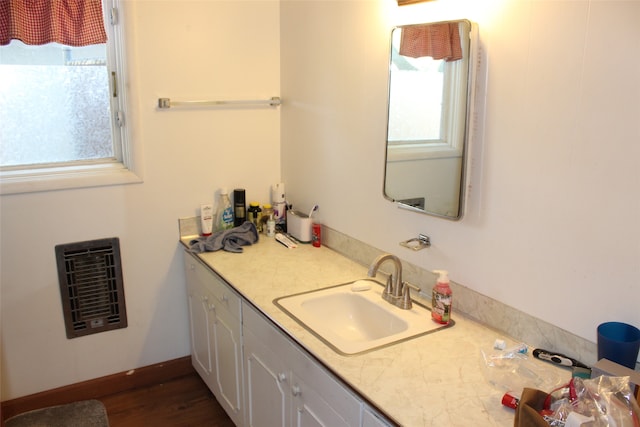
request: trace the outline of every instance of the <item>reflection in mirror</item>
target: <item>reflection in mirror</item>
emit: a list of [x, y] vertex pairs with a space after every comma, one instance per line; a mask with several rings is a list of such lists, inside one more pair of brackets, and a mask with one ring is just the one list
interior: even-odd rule
[[450, 219], [461, 219], [463, 211], [465, 162], [470, 83], [471, 22], [464, 20], [438, 23], [411, 25], [394, 28], [392, 34], [389, 86], [389, 105], [384, 196], [403, 207]]

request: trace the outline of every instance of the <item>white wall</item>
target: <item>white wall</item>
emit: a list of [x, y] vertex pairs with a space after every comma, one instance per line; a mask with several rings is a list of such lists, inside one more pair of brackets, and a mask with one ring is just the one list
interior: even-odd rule
[[[263, 99], [279, 95], [279, 5], [277, 1], [126, 1], [123, 16], [127, 21], [131, 95], [134, 107], [127, 119], [134, 128], [136, 142], [143, 144], [145, 170], [143, 184], [5, 196], [1, 198], [1, 232], [2, 400], [4, 400], [188, 355], [189, 345], [186, 297], [178, 239], [177, 218], [196, 215], [200, 202], [212, 200], [219, 187], [246, 187], [248, 199], [268, 200], [270, 184], [280, 180], [280, 109], [156, 111], [157, 98], [188, 99]], [[67, 340], [64, 328], [54, 253], [55, 244], [115, 236], [121, 238], [128, 328]]]
[[[602, 321], [617, 320], [640, 326], [640, 168], [636, 165], [640, 156], [640, 53], [639, 1], [443, 0], [398, 8], [394, 0], [344, 1], [282, 1], [282, 95], [287, 101], [282, 110], [283, 180], [293, 203], [303, 210], [318, 202], [319, 216], [327, 225], [427, 269], [448, 269], [454, 281], [595, 342], [595, 328]], [[488, 80], [480, 87], [487, 90], [483, 141], [476, 141], [469, 203], [466, 217], [460, 222], [451, 222], [398, 209], [382, 198], [387, 85], [388, 39], [392, 25], [463, 18], [478, 22]], [[397, 244], [420, 233], [431, 235], [433, 247], [414, 253]]]

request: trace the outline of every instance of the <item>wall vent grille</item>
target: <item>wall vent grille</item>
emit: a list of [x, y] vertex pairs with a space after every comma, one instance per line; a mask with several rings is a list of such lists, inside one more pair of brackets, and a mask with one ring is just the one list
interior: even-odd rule
[[74, 338], [90, 334], [127, 327], [127, 322], [119, 242], [118, 237], [57, 245], [55, 249], [62, 302], [67, 338]]

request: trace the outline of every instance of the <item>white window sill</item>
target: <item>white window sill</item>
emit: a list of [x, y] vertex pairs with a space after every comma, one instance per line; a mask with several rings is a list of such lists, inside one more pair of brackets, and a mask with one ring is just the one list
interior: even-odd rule
[[461, 149], [452, 147], [448, 144], [444, 143], [434, 143], [430, 144], [402, 144], [392, 145], [390, 144], [387, 150], [387, 162], [413, 161], [417, 160], [434, 159], [461, 157]]
[[0, 195], [17, 194], [24, 193], [93, 187], [135, 183], [143, 182], [143, 178], [133, 171], [127, 168], [121, 163], [63, 167], [59, 167], [12, 171], [10, 170], [0, 172]]

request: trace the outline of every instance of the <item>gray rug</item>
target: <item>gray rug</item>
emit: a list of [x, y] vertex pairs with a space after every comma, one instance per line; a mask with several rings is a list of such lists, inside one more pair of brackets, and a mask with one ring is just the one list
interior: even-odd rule
[[106, 410], [103, 404], [97, 400], [86, 400], [63, 405], [50, 407], [31, 411], [12, 417], [5, 422], [5, 427], [108, 427], [109, 425]]

